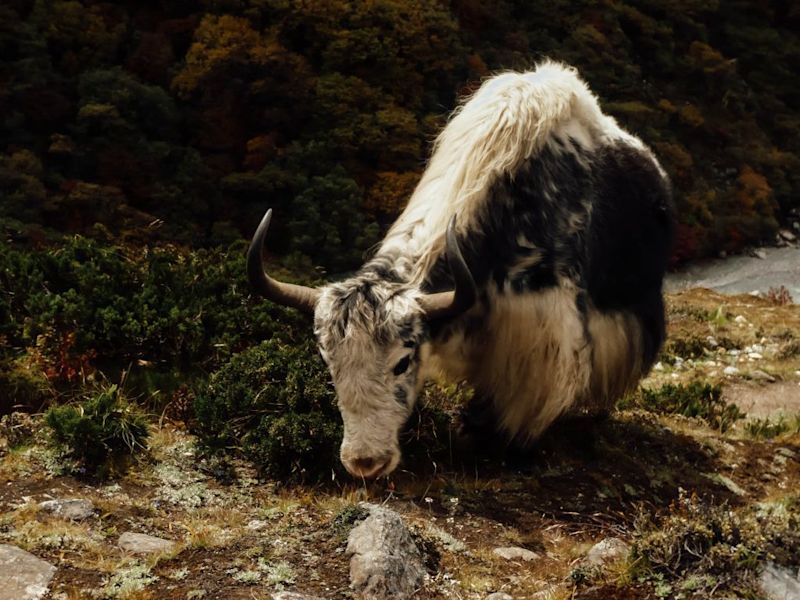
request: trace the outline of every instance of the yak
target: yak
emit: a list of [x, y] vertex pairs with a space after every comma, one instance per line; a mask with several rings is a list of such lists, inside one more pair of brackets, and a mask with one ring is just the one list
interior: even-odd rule
[[268, 210], [252, 239], [246, 264], [251, 285], [265, 298], [312, 314], [318, 347], [332, 377], [345, 430], [339, 458], [353, 476], [372, 478], [392, 473], [400, 461], [399, 433], [413, 410], [422, 383], [434, 377], [467, 382], [474, 390], [474, 402], [490, 413], [499, 433], [514, 444], [528, 445], [562, 415], [604, 413], [649, 370], [666, 335], [662, 283], [670, 252], [674, 218], [669, 179], [649, 148], [600, 109], [598, 101], [574, 69], [548, 60], [529, 72], [506, 72], [487, 79], [453, 114], [436, 139], [427, 167], [406, 206], [373, 255], [353, 276], [315, 289], [271, 279], [261, 257], [272, 212]]

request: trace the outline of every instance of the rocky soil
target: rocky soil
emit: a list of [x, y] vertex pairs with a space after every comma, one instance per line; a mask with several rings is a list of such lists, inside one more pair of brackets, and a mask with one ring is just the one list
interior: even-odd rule
[[485, 450], [456, 456], [447, 464], [407, 465], [388, 480], [371, 483], [336, 480], [313, 489], [260, 480], [247, 463], [222, 464], [200, 457], [182, 423], [157, 422], [148, 455], [117, 480], [92, 481], [65, 474], [34, 419], [6, 419], [0, 444], [0, 599], [52, 598], [207, 599], [400, 597], [481, 599], [536, 598], [798, 598], [800, 482], [800, 307], [748, 295], [732, 297], [700, 289], [670, 295], [670, 340], [645, 386], [648, 390], [697, 381], [722, 386], [722, 398], [747, 414], [724, 431], [701, 418], [631, 407], [601, 420], [558, 423], [527, 456]]

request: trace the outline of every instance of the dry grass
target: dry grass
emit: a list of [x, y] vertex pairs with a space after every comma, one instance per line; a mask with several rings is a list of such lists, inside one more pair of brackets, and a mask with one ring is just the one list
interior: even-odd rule
[[[599, 428], [594, 445], [556, 436], [543, 445], [521, 469], [485, 457], [459, 468], [428, 464], [410, 466], [387, 482], [337, 481], [311, 488], [255, 481], [249, 466], [235, 462], [230, 469], [237, 476], [223, 485], [208, 473], [186, 432], [170, 425], [154, 428], [150, 446], [153, 464], [140, 464], [124, 477], [93, 489], [57, 474], [57, 465], [37, 447], [12, 450], [0, 458], [0, 482], [4, 483], [5, 513], [0, 515], [0, 541], [20, 545], [60, 565], [53, 588], [68, 598], [86, 598], [89, 590], [101, 590], [116, 573], [140, 567], [158, 579], [118, 597], [184, 599], [193, 590], [206, 589], [209, 597], [271, 598], [266, 563], [290, 565], [295, 582], [285, 587], [325, 598], [349, 594], [347, 560], [343, 553], [351, 521], [337, 530], [335, 519], [366, 499], [400, 511], [431, 552], [432, 579], [418, 597], [481, 600], [490, 592], [503, 591], [515, 597], [587, 598], [613, 597], [619, 592], [640, 600], [654, 597], [656, 584], [680, 586], [678, 576], [663, 581], [641, 576], [647, 566], [641, 557], [608, 565], [581, 584], [571, 576], [592, 544], [611, 535], [633, 540], [636, 508], [645, 512], [654, 526], [638, 529], [648, 542], [656, 545], [662, 522], [678, 532], [676, 522], [664, 521], [679, 486], [696, 490], [712, 508], [727, 497], [741, 516], [760, 502], [795, 506], [785, 493], [800, 486], [800, 434], [773, 421], [753, 424], [749, 432], [739, 425], [724, 433], [691, 418], [634, 410], [619, 413]], [[800, 342], [800, 306], [776, 306], [749, 296], [729, 298], [709, 292], [688, 291], [669, 298], [671, 348], [685, 353], [682, 369], [668, 363], [646, 381], [651, 386], [699, 379], [726, 385], [758, 367], [787, 381], [799, 380], [800, 354], [792, 349]], [[65, 496], [91, 498], [102, 516], [80, 523], [64, 522], [39, 511], [36, 503], [57, 489]], [[123, 531], [147, 531], [180, 541], [174, 552], [141, 559], [126, 557], [115, 545]], [[727, 351], [761, 343], [766, 349], [762, 361], [740, 362], [741, 374], [728, 378], [705, 364], [710, 346], [709, 335]], [[497, 546], [527, 547], [541, 556], [532, 562], [506, 561], [491, 552]], [[719, 474], [736, 482], [747, 495], [734, 495], [712, 477]], [[257, 585], [234, 579], [235, 573], [258, 572]], [[256, 531], [246, 526], [253, 519], [261, 520]], [[688, 583], [702, 586], [709, 582], [701, 578]], [[688, 364], [691, 351], [703, 355]], [[778, 454], [778, 447], [797, 454]]]

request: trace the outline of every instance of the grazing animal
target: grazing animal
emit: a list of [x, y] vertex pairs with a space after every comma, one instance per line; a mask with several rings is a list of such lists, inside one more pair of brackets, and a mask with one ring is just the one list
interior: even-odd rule
[[601, 111], [596, 98], [572, 68], [548, 61], [529, 73], [507, 72], [487, 80], [454, 114], [436, 141], [428, 165], [402, 214], [391, 228], [374, 256], [353, 277], [315, 289], [278, 282], [270, 277], [262, 264], [262, 249], [272, 213], [268, 211], [255, 234], [247, 257], [250, 282], [267, 298], [312, 313], [320, 351], [331, 372], [345, 429], [339, 458], [350, 473], [365, 478], [385, 475], [397, 467], [401, 454], [397, 436], [413, 409], [422, 382], [438, 374], [453, 380], [467, 380], [508, 440], [527, 445], [564, 413], [606, 411], [650, 369], [665, 334], [662, 282], [671, 246], [673, 215], [670, 183], [650, 149]]

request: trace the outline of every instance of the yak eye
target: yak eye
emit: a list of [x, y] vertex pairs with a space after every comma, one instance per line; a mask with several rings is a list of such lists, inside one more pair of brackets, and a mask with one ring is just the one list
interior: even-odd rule
[[410, 365], [410, 356], [407, 355], [398, 362], [395, 366], [393, 370], [394, 375], [398, 376], [402, 374], [407, 370]]

